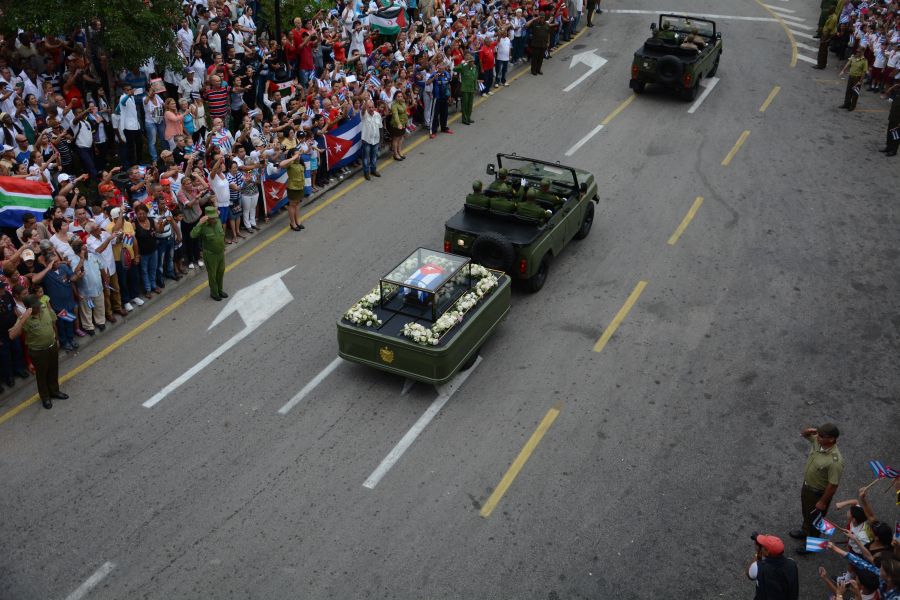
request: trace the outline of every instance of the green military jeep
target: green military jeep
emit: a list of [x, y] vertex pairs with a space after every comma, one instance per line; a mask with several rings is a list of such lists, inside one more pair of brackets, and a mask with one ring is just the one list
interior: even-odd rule
[[[547, 218], [539, 220], [466, 203], [463, 209], [445, 223], [444, 251], [471, 257], [479, 264], [505, 273], [515, 279], [523, 280], [528, 290], [535, 292], [542, 288], [548, 275], [551, 262], [572, 239], [583, 239], [589, 234], [594, 218], [594, 204], [599, 202], [596, 182], [592, 173], [567, 166], [512, 154], [497, 154], [497, 165], [514, 187], [519, 187], [522, 196], [528, 188], [539, 189], [542, 181], [549, 180], [549, 191], [540, 194], [535, 202], [547, 211]], [[508, 203], [509, 195], [491, 190], [490, 186], [484, 193], [492, 202], [496, 198]], [[498, 175], [498, 169], [492, 163], [486, 168], [489, 175]]]
[[510, 308], [510, 277], [474, 263], [468, 258], [419, 247], [380, 280], [378, 285], [344, 313], [337, 323], [337, 335], [339, 354], [342, 358], [403, 376], [409, 379], [437, 385], [445, 384], [458, 372], [474, 364], [482, 345], [505, 318]]
[[717, 32], [715, 21], [672, 14], [662, 14], [659, 18], [659, 24], [651, 24], [652, 35], [634, 55], [631, 72], [630, 88], [636, 93], [643, 93], [647, 84], [657, 84], [676, 90], [685, 100], [693, 101], [698, 93], [701, 79], [715, 76], [723, 49], [721, 33]]

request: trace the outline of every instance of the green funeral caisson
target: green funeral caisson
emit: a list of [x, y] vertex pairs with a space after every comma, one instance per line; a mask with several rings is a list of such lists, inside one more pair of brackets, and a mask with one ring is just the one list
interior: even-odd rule
[[504, 273], [487, 269], [472, 262], [469, 258], [420, 247], [378, 281], [378, 285], [345, 313], [337, 322], [338, 353], [342, 358], [418, 381], [436, 385], [444, 384], [457, 373], [473, 364], [480, 348], [508, 313], [510, 304], [510, 279]]

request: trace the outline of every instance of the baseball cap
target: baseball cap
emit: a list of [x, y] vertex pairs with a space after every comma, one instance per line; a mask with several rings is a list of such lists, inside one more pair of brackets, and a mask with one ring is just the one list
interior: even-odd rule
[[3, 144], [0, 148], [0, 153], [11, 152], [15, 149], [11, 146]]
[[759, 534], [753, 538], [755, 542], [765, 549], [771, 555], [781, 555], [784, 551], [784, 542], [778, 537], [773, 535], [763, 534]]
[[35, 255], [32, 249], [25, 249], [22, 253], [22, 259], [25, 261], [29, 260], [33, 260], [35, 259]]
[[116, 219], [120, 217], [121, 213], [121, 209], [119, 208], [113, 208], [110, 212], [110, 218], [112, 219]]
[[60, 173], [57, 178], [58, 182], [66, 182], [70, 180], [71, 176], [68, 174], [64, 173]]

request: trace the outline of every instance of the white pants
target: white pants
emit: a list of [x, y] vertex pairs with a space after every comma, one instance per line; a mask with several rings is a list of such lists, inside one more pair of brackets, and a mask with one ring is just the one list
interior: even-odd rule
[[241, 198], [242, 216], [243, 224], [246, 229], [249, 229], [257, 224], [256, 217], [257, 208], [259, 197], [259, 192], [257, 191], [256, 193], [248, 195], [242, 194]]

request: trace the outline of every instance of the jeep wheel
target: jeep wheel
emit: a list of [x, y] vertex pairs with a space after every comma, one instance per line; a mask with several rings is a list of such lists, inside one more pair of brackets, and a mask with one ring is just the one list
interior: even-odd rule
[[707, 73], [707, 77], [711, 77], [715, 76], [716, 73], [719, 66], [720, 57], [717, 57], [712, 68], [708, 74]]
[[515, 250], [511, 242], [503, 235], [493, 232], [489, 232], [479, 236], [472, 245], [471, 256], [475, 262], [487, 268], [502, 271], [509, 273], [514, 268]]
[[644, 92], [646, 88], [646, 81], [634, 81], [631, 87], [636, 94], [640, 94]]
[[549, 251], [542, 259], [537, 272], [530, 278], [525, 281], [528, 291], [534, 293], [539, 291], [544, 286], [549, 272], [550, 256]]
[[683, 72], [683, 66], [678, 57], [671, 55], [666, 55], [659, 59], [657, 63], [657, 75], [661, 83], [670, 84], [676, 82], [681, 76]]
[[587, 205], [582, 224], [579, 230], [574, 237], [577, 240], [581, 240], [587, 237], [591, 229], [594, 216], [594, 206], [590, 201]]

